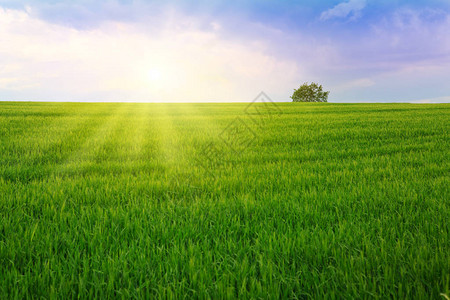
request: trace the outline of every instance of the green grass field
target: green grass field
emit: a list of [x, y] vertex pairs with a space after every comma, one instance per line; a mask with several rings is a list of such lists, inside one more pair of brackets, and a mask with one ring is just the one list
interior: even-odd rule
[[137, 104], [3, 103], [0, 111], [0, 298], [83, 298], [100, 297], [139, 298], [143, 297], [180, 298], [332, 298], [426, 298], [445, 299], [440, 294], [450, 295], [450, 166], [449, 162], [450, 130], [450, 105], [374, 104], [302, 104], [286, 103], [277, 105], [249, 104]]

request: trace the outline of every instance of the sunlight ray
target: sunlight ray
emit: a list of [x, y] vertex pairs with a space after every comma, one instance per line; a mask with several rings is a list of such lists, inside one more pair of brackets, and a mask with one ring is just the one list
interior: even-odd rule
[[[113, 110], [106, 112], [108, 113], [101, 123], [101, 125], [97, 128], [84, 140], [83, 144], [79, 145], [76, 150], [71, 152], [69, 156], [61, 163], [56, 166], [53, 171], [53, 175], [63, 174], [69, 172], [80, 172], [92, 164], [98, 151], [106, 141], [107, 137], [112, 134], [113, 131], [118, 125], [119, 118], [123, 118], [123, 112], [121, 109], [124, 105], [115, 105]], [[107, 104], [105, 108], [108, 109]]]

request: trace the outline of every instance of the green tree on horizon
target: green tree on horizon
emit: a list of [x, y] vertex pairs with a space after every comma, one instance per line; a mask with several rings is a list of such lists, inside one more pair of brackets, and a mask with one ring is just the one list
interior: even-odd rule
[[291, 98], [294, 102], [327, 102], [329, 93], [331, 93], [328, 91], [324, 92], [323, 89], [322, 85], [318, 85], [318, 84], [313, 82], [309, 85], [308, 82], [303, 83], [298, 89], [294, 89], [294, 92]]

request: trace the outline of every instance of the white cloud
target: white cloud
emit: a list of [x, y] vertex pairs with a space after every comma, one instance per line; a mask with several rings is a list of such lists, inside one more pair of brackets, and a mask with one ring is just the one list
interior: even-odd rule
[[375, 81], [369, 78], [360, 78], [358, 79], [353, 80], [345, 82], [344, 82], [335, 87], [334, 89], [336, 92], [340, 92], [345, 91], [357, 89], [371, 87], [375, 85], [376, 83]]
[[365, 8], [366, 4], [366, 0], [349, 0], [351, 1], [341, 3], [328, 10], [323, 12], [320, 17], [321, 20], [324, 21], [334, 18], [346, 18], [350, 16], [352, 20], [359, 18], [361, 14], [361, 11]]
[[[161, 31], [157, 34], [150, 34], [136, 24], [115, 22], [105, 22], [95, 30], [78, 30], [54, 24], [36, 18], [25, 11], [0, 9], [0, 100], [44, 99], [49, 100], [97, 100], [114, 101], [123, 100], [148, 101], [250, 101], [262, 90], [267, 92], [283, 90], [290, 91], [298, 75], [296, 63], [282, 58], [267, 54], [250, 44], [241, 44], [228, 40], [221, 39], [214, 31], [207, 31], [187, 26], [181, 29], [169, 22], [161, 25]], [[215, 30], [219, 29], [220, 24], [212, 24]]]

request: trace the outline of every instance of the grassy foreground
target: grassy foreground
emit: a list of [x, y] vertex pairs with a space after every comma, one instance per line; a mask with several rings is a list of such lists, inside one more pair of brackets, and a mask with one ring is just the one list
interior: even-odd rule
[[0, 298], [152, 297], [171, 298], [417, 298], [441, 298], [440, 293], [450, 295], [450, 170], [449, 159], [450, 105], [370, 104], [280, 104], [276, 106], [237, 104], [122, 104], [0, 103]]

